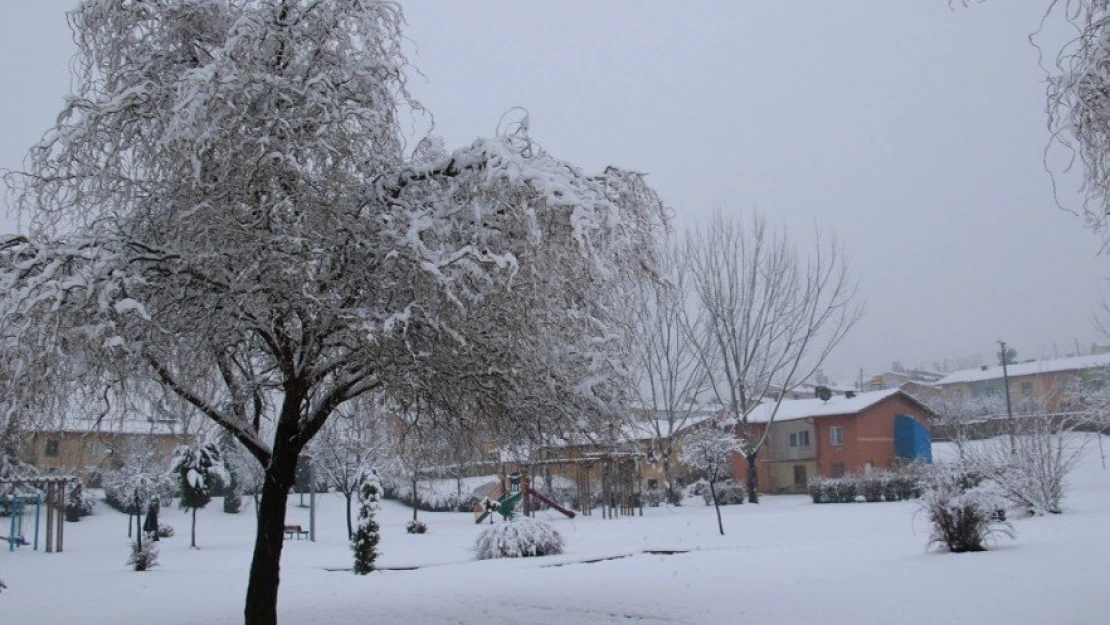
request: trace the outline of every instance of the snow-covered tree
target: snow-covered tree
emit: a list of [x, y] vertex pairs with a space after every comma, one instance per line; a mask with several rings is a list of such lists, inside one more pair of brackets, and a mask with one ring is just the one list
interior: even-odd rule
[[382, 492], [379, 476], [374, 469], [364, 469], [359, 472], [358, 482], [359, 514], [354, 534], [350, 538], [352, 548], [354, 555], [354, 573], [360, 575], [368, 574], [374, 570], [374, 562], [379, 554], [377, 547], [380, 541], [380, 528], [374, 517], [381, 507], [379, 503]]
[[228, 430], [223, 430], [219, 438], [220, 452], [226, 472], [227, 478], [224, 484], [223, 512], [231, 514], [237, 514], [241, 511], [242, 503], [242, 486], [238, 466], [230, 460], [238, 453], [239, 444]]
[[212, 497], [211, 492], [217, 480], [228, 481], [229, 477], [217, 443], [205, 442], [195, 446], [181, 445], [176, 448], [171, 462], [170, 471], [178, 479], [180, 492], [179, 507], [192, 512], [191, 527], [191, 547], [196, 549], [196, 511], [207, 506]]
[[624, 388], [624, 330], [613, 314], [634, 281], [653, 274], [652, 240], [664, 219], [662, 204], [640, 175], [612, 168], [593, 176], [546, 153], [528, 137], [526, 122], [451, 152], [433, 140], [409, 141], [402, 132], [422, 109], [407, 90], [400, 7], [385, 1], [209, 0], [138, 2], [87, 0], [68, 15], [78, 51], [73, 95], [26, 162], [27, 171], [7, 178], [28, 234], [0, 240], [0, 334], [14, 344], [13, 358], [25, 363], [13, 387], [22, 406], [53, 399], [62, 380], [118, 396], [126, 386], [117, 381], [155, 381], [205, 417], [231, 432], [265, 469], [245, 609], [247, 624], [275, 624], [286, 504], [299, 454], [341, 405], [375, 390], [399, 397], [422, 395], [452, 408], [441, 413], [487, 431], [512, 432], [542, 418], [571, 431], [610, 411]]
[[859, 318], [862, 311], [845, 257], [835, 241], [824, 240], [817, 231], [811, 247], [804, 254], [783, 228], [770, 228], [758, 212], [747, 221], [718, 212], [708, 225], [693, 232], [687, 246], [690, 254], [692, 287], [704, 322], [696, 334], [696, 345], [705, 368], [709, 388], [718, 403], [735, 417], [747, 464], [747, 489], [750, 502], [758, 502], [757, 457], [771, 428], [763, 427], [761, 432], [753, 428], [748, 415], [763, 401], [769, 402], [766, 423], [772, 422], [786, 393], [812, 376]]
[[723, 523], [715, 484], [724, 477], [732, 475], [732, 455], [744, 451], [744, 445], [731, 432], [727, 424], [721, 424], [714, 421], [702, 424], [692, 429], [683, 439], [681, 461], [707, 479], [715, 510], [720, 534], [724, 535]]

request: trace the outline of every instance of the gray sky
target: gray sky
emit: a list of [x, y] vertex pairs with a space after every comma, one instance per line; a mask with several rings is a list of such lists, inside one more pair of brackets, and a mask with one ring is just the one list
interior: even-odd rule
[[[1043, 75], [1027, 36], [1037, 28], [1048, 0], [996, 1], [952, 12], [946, 0], [808, 2], [781, 0], [760, 2], [510, 1], [471, 3], [423, 0], [405, 3], [412, 62], [424, 74], [411, 80], [415, 94], [435, 115], [436, 130], [453, 147], [494, 132], [503, 113], [518, 105], [530, 112], [532, 135], [550, 152], [595, 172], [610, 163], [645, 172], [675, 214], [678, 228], [697, 223], [714, 210], [760, 210], [805, 235], [814, 220], [837, 235], [851, 257], [868, 313], [825, 367], [833, 376], [852, 377], [861, 366], [869, 373], [898, 359], [910, 366], [977, 353], [991, 360], [995, 339], [1004, 338], [1025, 357], [1063, 353], [1099, 337], [1091, 324], [1103, 298], [1110, 260], [1098, 257], [1099, 240], [1074, 217], [1056, 208], [1042, 156], [1047, 143]], [[0, 168], [19, 168], [24, 152], [51, 123], [69, 86], [68, 65], [73, 48], [63, 16], [68, 0], [0, 0]], [[1061, 200], [1075, 205], [1075, 178], [1062, 181]], [[1050, 46], [1060, 43], [1064, 30], [1056, 23], [1042, 39]], [[0, 217], [0, 231], [16, 230], [14, 216]]]

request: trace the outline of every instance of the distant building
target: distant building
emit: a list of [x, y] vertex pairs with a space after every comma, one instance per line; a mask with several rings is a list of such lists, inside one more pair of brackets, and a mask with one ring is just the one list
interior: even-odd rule
[[[837, 476], [889, 468], [901, 462], [931, 459], [931, 442], [927, 429], [934, 414], [925, 404], [899, 389], [833, 395], [827, 402], [820, 399], [786, 400], [782, 402], [770, 425], [772, 405], [765, 403], [748, 414], [757, 437], [769, 429], [766, 443], [758, 457], [757, 475], [760, 491], [767, 493], [804, 493], [809, 479], [816, 476]], [[737, 455], [732, 459], [735, 479], [744, 481], [747, 477], [747, 460]]]
[[[1027, 402], [1035, 402], [1039, 408], [1052, 412], [1059, 411], [1066, 408], [1066, 393], [1069, 388], [1078, 388], [1087, 380], [1094, 377], [1110, 366], [1110, 353], [1008, 364], [1006, 369], [1009, 379], [1010, 397], [1016, 409]], [[1005, 381], [1003, 367], [999, 365], [955, 371], [935, 383], [947, 399], [978, 399], [1004, 396]]]
[[123, 455], [132, 449], [140, 446], [165, 459], [167, 467], [175, 446], [192, 440], [192, 435], [182, 432], [179, 423], [173, 420], [117, 419], [99, 421], [91, 419], [69, 419], [60, 424], [37, 427], [26, 432], [23, 448], [24, 460], [43, 471], [79, 475], [88, 482], [95, 484], [100, 471], [118, 468]]

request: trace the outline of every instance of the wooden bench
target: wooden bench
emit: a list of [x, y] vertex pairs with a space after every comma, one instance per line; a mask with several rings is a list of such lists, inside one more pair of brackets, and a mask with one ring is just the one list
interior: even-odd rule
[[300, 525], [285, 525], [284, 528], [285, 539], [296, 537], [298, 540], [303, 537], [308, 538], [309, 532], [305, 530], [304, 531]]

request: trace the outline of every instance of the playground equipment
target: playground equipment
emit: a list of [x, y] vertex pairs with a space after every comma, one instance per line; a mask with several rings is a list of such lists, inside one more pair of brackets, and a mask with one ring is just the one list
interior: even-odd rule
[[[29, 544], [24, 535], [24, 517], [29, 503], [34, 505], [35, 513], [33, 546], [36, 551], [39, 546], [40, 524], [43, 506], [45, 509], [45, 553], [63, 552], [64, 540], [64, 512], [66, 504], [66, 488], [69, 483], [76, 482], [77, 478], [72, 476], [41, 476], [37, 477], [16, 479], [0, 479], [0, 486], [10, 486], [12, 493], [0, 496], [11, 513], [8, 536], [0, 536], [0, 540], [8, 541], [9, 551], [14, 551], [15, 547]], [[34, 490], [34, 494], [14, 494], [20, 488], [29, 488]]]
[[578, 500], [577, 506], [583, 515], [591, 515], [596, 499], [594, 485], [598, 486], [603, 518], [615, 518], [620, 515], [642, 514], [641, 479], [641, 455], [632, 453], [612, 453], [574, 458], [549, 459], [517, 465], [511, 473], [506, 465], [502, 465], [499, 482], [474, 509], [475, 522], [480, 524], [496, 512], [506, 519], [512, 518], [519, 502], [523, 514], [531, 517], [538, 506], [547, 506], [573, 519], [577, 514], [533, 487], [538, 468], [549, 480], [552, 474], [572, 478], [575, 482]]

